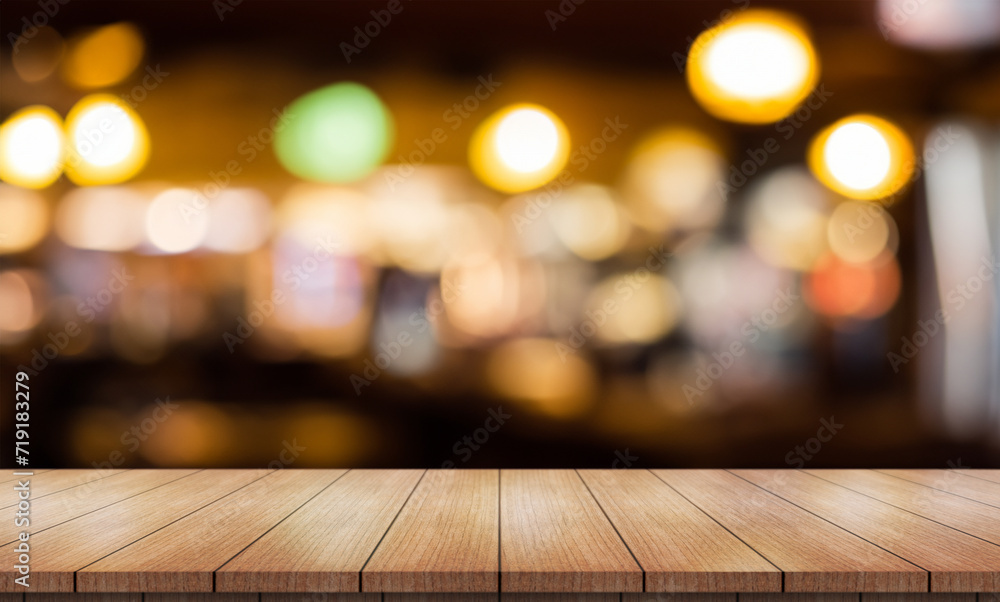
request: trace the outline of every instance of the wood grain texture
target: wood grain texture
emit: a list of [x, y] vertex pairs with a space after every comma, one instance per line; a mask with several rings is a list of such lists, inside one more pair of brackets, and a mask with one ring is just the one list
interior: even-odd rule
[[474, 594], [466, 593], [385, 593], [383, 596], [383, 602], [497, 602], [499, 594], [495, 593], [488, 594], [482, 593]]
[[[862, 598], [861, 602], [977, 602], [977, 595], [965, 593], [933, 593], [921, 594], [918, 598], [912, 595], [898, 594], [870, 594], [862, 594]], [[980, 602], [992, 602], [989, 598], [989, 594], [984, 594], [979, 597]], [[1000, 602], [999, 598], [996, 602]]]
[[116, 593], [35, 593], [27, 594], [25, 602], [142, 602], [142, 594]]
[[620, 602], [621, 595], [612, 593], [502, 593], [500, 596], [500, 602]]
[[956, 469], [953, 471], [965, 475], [997, 483], [1000, 483], [1000, 469]]
[[650, 472], [645, 470], [580, 470], [580, 475], [645, 572], [645, 592], [781, 592], [781, 571]]
[[136, 542], [84, 568], [77, 573], [77, 592], [213, 592], [213, 572], [258, 539], [346, 472], [342, 469], [329, 470], [275, 471]]
[[569, 470], [502, 470], [501, 475], [501, 590], [506, 592], [642, 592], [642, 570], [576, 472]]
[[325, 593], [315, 592], [313, 593], [262, 593], [260, 602], [382, 602], [382, 595], [377, 593]]
[[34, 501], [52, 494], [81, 485], [126, 472], [126, 469], [101, 470], [68, 469], [48, 471], [28, 477], [22, 477], [11, 482], [11, 486], [0, 489], [0, 509], [16, 505], [19, 500], [19, 492], [14, 490], [14, 486], [20, 481], [27, 481], [30, 488], [30, 499]]
[[342, 477], [265, 535], [234, 557], [216, 572], [216, 591], [268, 592], [288, 591], [301, 592], [357, 592], [360, 588], [360, 571], [423, 474], [424, 470], [353, 470]]
[[963, 497], [971, 499], [1000, 508], [1000, 484], [964, 475], [955, 471], [945, 470], [922, 470], [918, 469], [896, 470], [885, 470], [876, 471], [922, 485]]
[[363, 591], [403, 592], [498, 592], [499, 475], [497, 470], [428, 470], [364, 568], [361, 575]]
[[806, 470], [806, 472], [852, 490], [944, 524], [1000, 546], [1000, 508], [995, 507], [935, 489], [873, 471], [857, 470]]
[[[0, 484], [10, 483], [26, 477], [23, 476], [14, 476], [11, 472], [0, 476]], [[54, 470], [54, 469], [29, 469], [16, 469], [20, 472], [31, 472], [35, 474], [33, 476]]]
[[865, 591], [910, 592], [927, 591], [928, 581], [927, 572], [856, 536], [847, 532], [732, 474], [721, 470], [655, 470], [655, 474], [782, 570], [785, 574], [784, 589], [789, 592], [858, 592]]
[[[114, 475], [105, 479], [90, 481], [82, 485], [31, 501], [30, 533], [35, 534], [70, 520], [179, 479], [187, 477], [198, 471], [191, 469], [164, 470], [133, 470]], [[11, 521], [2, 521], [0, 525], [0, 545], [8, 544], [15, 541], [22, 530]]]
[[626, 593], [622, 595], [622, 602], [737, 602], [737, 594], [732, 593]]
[[[750, 594], [740, 596], [740, 602], [859, 602], [860, 594], [828, 593], [785, 593], [783, 594]], [[918, 602], [924, 594], [904, 594], [913, 602]]]
[[143, 602], [258, 602], [258, 596], [250, 594], [220, 593], [152, 593], [150, 594], [145, 594]]
[[803, 472], [766, 470], [733, 470], [732, 472], [890, 552], [894, 553], [931, 573], [931, 591], [960, 592], [1000, 591], [1000, 546], [994, 545], [938, 523], [820, 479]]
[[[31, 575], [33, 591], [46, 592], [73, 592], [74, 572], [163, 527], [268, 474], [268, 470], [207, 470], [197, 472], [32, 535]], [[15, 574], [12, 565], [0, 566], [0, 590], [11, 591]], [[0, 548], [0, 557], [10, 557], [15, 547], [11, 544]]]

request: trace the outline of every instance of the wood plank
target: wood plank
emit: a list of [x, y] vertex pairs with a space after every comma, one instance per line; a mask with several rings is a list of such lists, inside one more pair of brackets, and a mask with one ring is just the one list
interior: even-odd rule
[[238, 554], [347, 471], [343, 469], [327, 470], [286, 470], [276, 471], [132, 544], [78, 571], [76, 587], [78, 592], [213, 592], [213, 572]]
[[382, 595], [377, 593], [317, 593], [262, 593], [260, 602], [382, 602]]
[[502, 470], [501, 475], [501, 590], [506, 592], [642, 592], [643, 578], [642, 570], [576, 472], [571, 470]]
[[790, 592], [855, 592], [866, 591], [908, 592], [928, 591], [928, 572], [825, 521], [730, 473], [720, 470], [654, 470], [655, 474], [782, 570], [785, 574], [784, 590]]
[[935, 489], [971, 499], [1000, 508], [1000, 484], [968, 476], [949, 470], [923, 470], [919, 469], [897, 470], [884, 469], [876, 471]]
[[[268, 474], [269, 470], [205, 470], [171, 482], [35, 534], [31, 536], [31, 586], [34, 591], [51, 592], [73, 592], [74, 573], [107, 555]], [[12, 566], [0, 566], [0, 591], [11, 591], [15, 574]], [[9, 557], [13, 552], [14, 544], [0, 547], [0, 556]]]
[[12, 472], [5, 475], [0, 478], [0, 484], [9, 483], [25, 478], [24, 476], [14, 476], [13, 472], [33, 472], [33, 476], [54, 470], [55, 469], [34, 469], [27, 468], [23, 469], [10, 469]]
[[142, 594], [114, 593], [30, 593], [26, 595], [26, 602], [142, 602]]
[[[76, 487], [53, 494], [32, 502], [29, 533], [35, 534], [65, 522], [128, 498], [196, 473], [197, 469], [151, 469], [126, 471], [101, 480], [92, 481]], [[0, 545], [9, 544], [17, 540], [18, 533], [24, 529], [18, 527], [11, 521], [3, 521], [0, 525]]]
[[251, 594], [223, 593], [152, 593], [144, 596], [144, 602], [258, 602], [258, 596]]
[[[782, 594], [754, 594], [740, 595], [740, 602], [859, 602], [860, 594], [854, 593], [849, 594], [841, 593], [784, 593]], [[919, 602], [925, 594], [903, 594], [912, 602]]]
[[775, 470], [731, 470], [736, 474], [825, 519], [931, 572], [931, 591], [948, 592], [971, 592], [1000, 591], [1000, 547], [938, 523], [820, 479], [803, 472]]
[[[875, 594], [867, 593], [862, 595], [862, 602], [977, 602], [977, 594], [959, 593], [931, 593], [923, 594], [917, 599], [913, 595], [897, 594]], [[988, 594], [984, 594], [978, 598], [982, 602], [990, 602], [990, 598]]]
[[985, 480], [991, 481], [996, 483], [1000, 483], [1000, 469], [956, 469], [953, 471], [964, 475]]
[[33, 476], [16, 479], [11, 482], [11, 486], [0, 490], [0, 509], [15, 506], [19, 500], [19, 492], [13, 488], [20, 481], [28, 480], [30, 489], [30, 499], [33, 501], [64, 490], [125, 472], [127, 469], [100, 470], [81, 469], [64, 469], [47, 471]]
[[383, 596], [383, 602], [497, 602], [498, 598], [498, 594], [494, 593], [487, 594], [481, 593], [477, 594], [463, 593], [385, 593]]
[[622, 595], [622, 602], [737, 602], [737, 594], [733, 593], [688, 593], [690, 594], [678, 593], [665, 594], [663, 593], [626, 593]]
[[781, 572], [764, 558], [647, 470], [601, 470], [580, 470], [580, 475], [645, 572], [645, 591], [652, 592], [781, 592]]
[[499, 475], [497, 470], [429, 470], [388, 530], [361, 574], [362, 591], [407, 592], [498, 592]]
[[216, 573], [216, 591], [273, 592], [277, 591], [312, 592], [360, 591], [360, 571], [423, 474], [424, 470], [352, 470], [306, 504], [219, 569]]
[[815, 470], [811, 469], [806, 472], [842, 486], [973, 535], [1000, 546], [1000, 509], [982, 503], [873, 471], [845, 470], [833, 469]]
[[621, 595], [614, 593], [502, 593], [500, 596], [500, 602], [620, 602]]

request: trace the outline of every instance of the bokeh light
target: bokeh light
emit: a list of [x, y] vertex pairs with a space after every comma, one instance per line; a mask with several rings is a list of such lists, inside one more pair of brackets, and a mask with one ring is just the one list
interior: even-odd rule
[[90, 187], [74, 189], [64, 196], [56, 210], [55, 229], [59, 237], [68, 245], [82, 249], [108, 251], [123, 251], [133, 249], [144, 240], [144, 216], [146, 209], [146, 199], [143, 194], [131, 188], [122, 186]]
[[736, 122], [765, 123], [776, 121], [790, 114], [808, 95], [816, 84], [819, 72], [818, 60], [807, 31], [799, 20], [787, 14], [769, 10], [746, 10], [701, 33], [695, 40], [688, 55], [687, 80], [694, 98], [708, 111], [718, 117]]
[[251, 251], [261, 246], [270, 235], [272, 210], [270, 200], [259, 190], [248, 188], [230, 188], [220, 192], [208, 203], [209, 224], [204, 243], [205, 248], [226, 253], [242, 253]]
[[885, 253], [873, 261], [861, 264], [845, 262], [830, 253], [819, 260], [813, 273], [809, 275], [806, 288], [806, 300], [816, 312], [833, 318], [846, 318], [869, 319], [881, 316], [893, 306], [898, 298], [901, 286], [900, 266], [893, 255]]
[[11, 62], [14, 69], [22, 80], [30, 83], [40, 81], [49, 76], [58, 66], [65, 52], [65, 42], [58, 32], [50, 26], [38, 27], [31, 39], [22, 34], [14, 44], [14, 50], [11, 56]]
[[786, 167], [767, 175], [749, 191], [745, 219], [748, 240], [752, 248], [764, 259], [775, 266], [807, 272], [827, 249], [827, 218], [831, 202], [830, 193], [817, 182], [806, 170], [796, 167]]
[[43, 304], [39, 298], [39, 294], [44, 287], [43, 280], [38, 273], [30, 270], [7, 270], [0, 273], [0, 331], [8, 335], [25, 332], [36, 326], [44, 315]]
[[570, 141], [568, 130], [556, 115], [542, 106], [531, 104], [520, 104], [507, 107], [493, 114], [477, 127], [470, 142], [469, 159], [472, 170], [484, 183], [500, 191], [514, 193], [536, 188], [552, 180], [564, 167], [569, 157]]
[[912, 178], [914, 167], [914, 153], [912, 144], [904, 132], [888, 121], [875, 116], [859, 114], [842, 119], [820, 132], [810, 145], [808, 158], [810, 167], [819, 180], [838, 193], [858, 200], [872, 200], [886, 197], [901, 190]]
[[356, 181], [371, 173], [386, 157], [393, 144], [394, 128], [391, 113], [378, 96], [368, 88], [356, 83], [346, 82], [328, 86], [306, 94], [294, 101], [286, 110], [287, 122], [275, 127], [274, 149], [279, 162], [291, 173], [308, 180], [335, 183]]
[[369, 225], [368, 207], [371, 202], [370, 196], [354, 189], [313, 184], [300, 184], [290, 188], [277, 208], [275, 217], [277, 229], [283, 234], [294, 239], [304, 246], [312, 248], [322, 241], [330, 241], [336, 248], [338, 253], [345, 255], [364, 255], [369, 253], [375, 245], [375, 237]]
[[586, 260], [599, 260], [610, 256], [619, 251], [625, 244], [629, 236], [630, 228], [628, 217], [608, 188], [592, 184], [585, 184], [572, 187], [555, 199], [548, 214], [555, 232], [561, 242], [576, 255]]
[[524, 404], [542, 413], [559, 418], [571, 418], [587, 410], [594, 399], [596, 376], [590, 364], [576, 353], [561, 354], [558, 342], [550, 339], [515, 339], [501, 345], [492, 351], [487, 364], [487, 382], [502, 396]]
[[13, 253], [23, 251], [32, 247], [46, 235], [49, 221], [49, 209], [45, 200], [38, 192], [0, 183], [0, 253]]
[[[634, 271], [615, 274], [603, 280], [592, 290], [585, 303], [586, 311], [578, 330], [583, 333], [588, 322], [592, 321], [596, 327], [596, 339], [601, 342], [618, 345], [627, 344], [647, 344], [662, 338], [674, 328], [679, 318], [681, 309], [681, 297], [670, 280], [641, 268]], [[603, 318], [604, 324], [598, 323]]]
[[69, 40], [69, 50], [62, 66], [62, 75], [67, 82], [76, 87], [86, 89], [106, 87], [119, 83], [131, 74], [141, 62], [144, 52], [144, 44], [142, 36], [138, 29], [131, 23], [122, 22], [108, 25], [86, 32]]
[[851, 201], [845, 201], [837, 205], [830, 217], [827, 231], [830, 250], [840, 259], [853, 263], [865, 263], [873, 260], [886, 250], [894, 253], [898, 244], [898, 231], [893, 220], [884, 209], [875, 204]]
[[65, 145], [61, 119], [52, 109], [42, 106], [30, 106], [13, 113], [0, 127], [0, 179], [15, 185], [27, 188], [43, 188], [53, 183], [59, 176], [62, 171]]
[[145, 166], [149, 153], [149, 139], [145, 125], [135, 111], [122, 100], [112, 95], [98, 94], [85, 97], [76, 104], [67, 115], [66, 126], [69, 149], [66, 171], [69, 178], [78, 185], [100, 185], [120, 183], [133, 177]]
[[195, 189], [172, 188], [162, 192], [155, 197], [147, 208], [145, 219], [145, 230], [147, 238], [159, 251], [170, 254], [181, 253], [193, 250], [203, 242], [208, 232], [208, 217], [207, 202]]
[[704, 228], [713, 226], [722, 216], [726, 201], [717, 184], [724, 179], [725, 160], [720, 148], [710, 137], [696, 130], [685, 128], [666, 128], [646, 137], [633, 151], [624, 176], [623, 194], [632, 215], [638, 224], [649, 230], [660, 231], [671, 229]]

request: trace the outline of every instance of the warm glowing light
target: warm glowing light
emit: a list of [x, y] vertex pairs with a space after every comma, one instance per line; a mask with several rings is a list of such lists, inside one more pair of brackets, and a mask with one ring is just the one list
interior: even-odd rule
[[195, 189], [171, 188], [161, 193], [154, 198], [147, 209], [145, 219], [145, 231], [148, 239], [159, 251], [172, 254], [190, 251], [201, 245], [208, 232], [208, 216], [207, 203]]
[[335, 249], [338, 254], [348, 256], [367, 255], [373, 246], [375, 238], [368, 221], [368, 207], [371, 202], [370, 197], [354, 189], [300, 183], [289, 190], [276, 210], [277, 229], [310, 249], [322, 243]]
[[83, 249], [109, 251], [124, 251], [138, 246], [144, 239], [143, 229], [146, 201], [143, 195], [127, 187], [114, 186], [110, 187], [90, 187], [74, 189], [63, 198], [56, 211], [55, 231], [66, 244]]
[[31, 106], [16, 112], [0, 126], [0, 179], [15, 185], [27, 188], [43, 188], [53, 183], [61, 174], [65, 146], [61, 120], [52, 109], [42, 106]]
[[42, 80], [49, 76], [57, 67], [65, 51], [65, 44], [63, 38], [52, 27], [44, 26], [38, 28], [30, 38], [23, 34], [14, 42], [11, 62], [14, 69], [24, 82], [34, 82]]
[[67, 174], [71, 180], [80, 185], [99, 185], [120, 183], [136, 175], [145, 166], [149, 151], [149, 140], [145, 126], [139, 116], [123, 101], [115, 96], [102, 94], [87, 96], [77, 103], [67, 116], [66, 125], [69, 148]]
[[603, 259], [619, 251], [627, 241], [630, 229], [627, 215], [616, 202], [610, 190], [601, 186], [584, 184], [576, 186], [568, 190], [554, 201], [548, 214], [555, 232], [562, 243], [579, 257], [590, 260], [598, 260]]
[[420, 273], [431, 273], [439, 271], [448, 257], [449, 245], [448, 229], [450, 213], [446, 198], [448, 193], [447, 182], [433, 169], [423, 168], [414, 172], [406, 181], [389, 186], [373, 186], [372, 200], [368, 207], [369, 223], [378, 240], [378, 258], [382, 263], [399, 266], [409, 271]]
[[747, 237], [750, 245], [761, 258], [775, 266], [808, 272], [827, 248], [827, 217], [830, 203], [829, 194], [805, 169], [790, 167], [781, 169], [766, 176], [749, 191], [746, 218]]
[[[613, 275], [600, 282], [589, 295], [586, 304], [587, 310], [586, 317], [577, 329], [583, 335], [589, 326], [595, 326], [596, 340], [612, 344], [650, 343], [668, 334], [677, 323], [680, 312], [680, 296], [671, 282], [664, 277], [650, 273], [645, 267], [632, 271]], [[592, 316], [606, 316], [605, 324], [596, 324], [599, 319]]]
[[129, 23], [117, 23], [98, 28], [71, 40], [69, 44], [69, 52], [63, 64], [63, 77], [73, 86], [87, 89], [111, 86], [122, 81], [136, 69], [141, 62], [144, 51], [144, 44], [141, 34], [135, 26]]
[[504, 109], [492, 115], [477, 128], [472, 137], [469, 150], [470, 165], [477, 176], [489, 186], [508, 193], [520, 192], [541, 186], [555, 177], [563, 169], [569, 156], [569, 133], [559, 118], [549, 110], [537, 105], [519, 104]]
[[677, 228], [706, 228], [715, 225], [723, 214], [725, 199], [717, 184], [724, 180], [725, 160], [717, 144], [709, 137], [696, 130], [684, 128], [668, 128], [650, 135], [634, 149], [625, 174], [624, 195], [634, 218], [644, 228], [655, 231]]
[[37, 305], [31, 281], [34, 273], [22, 270], [9, 270], [0, 273], [0, 330], [9, 333], [23, 332], [32, 328], [38, 323], [41, 317], [41, 312], [37, 311]]
[[880, 207], [874, 204], [850, 201], [846, 201], [839, 204], [830, 216], [827, 232], [830, 249], [838, 258], [851, 263], [865, 263], [873, 260], [887, 249], [894, 253], [898, 242], [898, 231], [892, 218]]
[[49, 219], [49, 208], [39, 193], [9, 185], [0, 184], [0, 253], [13, 253], [23, 251], [32, 247], [40, 241], [46, 233]]
[[262, 245], [270, 234], [271, 226], [271, 203], [263, 193], [255, 189], [243, 188], [229, 188], [219, 193], [208, 205], [209, 217], [209, 225], [204, 242], [205, 247], [216, 251], [230, 253], [242, 253], [254, 250]]
[[796, 18], [781, 12], [768, 10], [746, 10], [701, 33], [694, 42], [689, 53], [686, 72], [689, 86], [696, 100], [715, 116], [736, 122], [761, 123], [776, 121], [790, 114], [807, 96], [816, 84], [819, 70], [817, 57], [806, 29]]
[[816, 311], [829, 317], [871, 319], [881, 316], [893, 306], [898, 298], [901, 285], [900, 268], [894, 256], [885, 253], [872, 262], [860, 264], [845, 262], [832, 255], [827, 255], [818, 262], [814, 271], [808, 278], [806, 289], [806, 300]]
[[809, 165], [816, 176], [827, 186], [839, 193], [852, 198], [863, 200], [879, 199], [898, 192], [912, 177], [914, 166], [914, 151], [908, 137], [895, 125], [883, 119], [869, 115], [856, 115], [838, 121], [824, 130], [812, 141], [809, 152]]
[[566, 418], [577, 416], [588, 409], [593, 400], [593, 395], [596, 385], [596, 376], [590, 364], [576, 353], [561, 353], [558, 341], [546, 339], [518, 339], [502, 344], [493, 351], [487, 364], [487, 379], [492, 388], [503, 396], [526, 404], [541, 412], [555, 417]]
[[290, 173], [306, 179], [320, 182], [341, 183], [359, 180], [373, 171], [386, 157], [393, 143], [394, 127], [391, 114], [379, 97], [365, 86], [350, 82], [331, 85], [309, 93], [294, 101], [286, 110], [287, 122], [277, 127], [275, 133], [274, 150], [279, 161]]

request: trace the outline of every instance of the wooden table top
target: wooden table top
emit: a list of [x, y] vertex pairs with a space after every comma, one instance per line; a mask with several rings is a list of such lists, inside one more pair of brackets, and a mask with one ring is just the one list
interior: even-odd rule
[[[30, 478], [30, 592], [459, 592], [484, 594], [558, 592], [1000, 592], [1000, 470], [366, 470], [314, 469], [252, 470], [39, 470]], [[14, 525], [18, 478], [1, 476], [0, 504], [12, 519], [0, 522], [3, 549], [0, 591], [22, 593], [13, 568], [20, 528]]]

